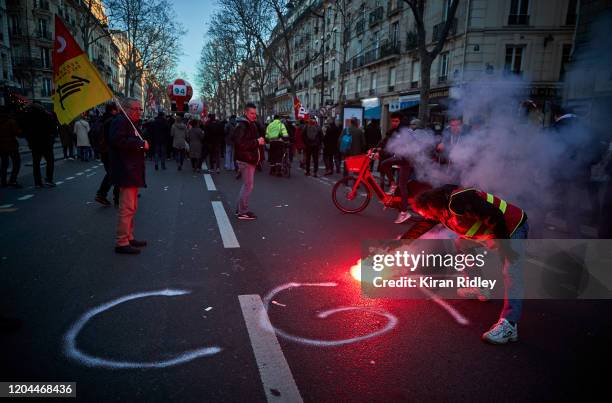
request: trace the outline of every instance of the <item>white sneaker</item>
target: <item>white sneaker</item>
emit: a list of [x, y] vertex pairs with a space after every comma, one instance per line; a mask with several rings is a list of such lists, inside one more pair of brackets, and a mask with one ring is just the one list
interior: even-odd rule
[[457, 288], [457, 295], [462, 298], [471, 299], [477, 299], [482, 302], [490, 301], [491, 296], [491, 292], [489, 288], [467, 287]]
[[482, 336], [482, 340], [494, 344], [505, 344], [509, 341], [514, 342], [518, 340], [518, 325], [513, 325], [504, 318], [502, 318], [486, 332]]
[[398, 216], [394, 222], [397, 224], [400, 224], [404, 222], [410, 218], [411, 216], [412, 215], [408, 212], [400, 212]]

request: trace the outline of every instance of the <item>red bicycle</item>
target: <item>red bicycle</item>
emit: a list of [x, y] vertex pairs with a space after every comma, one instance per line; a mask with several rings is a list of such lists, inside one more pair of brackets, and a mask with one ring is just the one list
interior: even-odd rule
[[[332, 199], [335, 206], [341, 211], [347, 213], [357, 213], [362, 211], [367, 207], [371, 200], [373, 193], [385, 207], [400, 209], [401, 200], [399, 189], [392, 195], [386, 193], [372, 175], [370, 168], [371, 162], [375, 157], [377, 149], [370, 149], [367, 154], [346, 157], [344, 161], [346, 168], [349, 173], [357, 174], [357, 176], [351, 175], [345, 176], [336, 183], [332, 189]], [[424, 183], [416, 181], [410, 181], [408, 185], [408, 192], [414, 195], [431, 187]]]

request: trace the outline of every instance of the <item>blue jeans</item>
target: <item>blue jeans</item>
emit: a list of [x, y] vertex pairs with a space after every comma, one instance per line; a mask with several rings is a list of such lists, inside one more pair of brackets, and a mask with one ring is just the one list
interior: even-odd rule
[[242, 161], [237, 162], [241, 175], [243, 182], [241, 189], [239, 194], [238, 205], [237, 209], [239, 214], [243, 214], [249, 211], [248, 206], [249, 198], [254, 186], [254, 175], [256, 166]]
[[499, 318], [504, 318], [511, 322], [517, 322], [520, 318], [522, 311], [524, 289], [523, 274], [523, 268], [525, 257], [526, 239], [528, 238], [529, 226], [527, 220], [525, 223], [518, 227], [510, 239], [510, 246], [519, 256], [514, 262], [510, 262], [506, 257], [503, 267], [504, 287], [504, 305]]
[[225, 147], [225, 155], [224, 168], [227, 170], [234, 170], [234, 155], [233, 157], [234, 150], [234, 146], [230, 144], [226, 144]]

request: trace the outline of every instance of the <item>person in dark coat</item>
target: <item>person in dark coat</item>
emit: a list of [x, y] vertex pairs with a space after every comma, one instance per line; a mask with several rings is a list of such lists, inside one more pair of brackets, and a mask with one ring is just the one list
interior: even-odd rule
[[258, 217], [248, 210], [249, 198], [254, 186], [254, 175], [256, 167], [262, 156], [260, 149], [265, 143], [264, 136], [257, 123], [257, 115], [256, 106], [251, 103], [247, 103], [245, 107], [245, 115], [237, 120], [237, 124], [234, 130], [235, 143], [235, 158], [239, 168], [243, 182], [240, 192], [236, 210], [237, 218], [243, 220], [254, 220]]
[[305, 145], [305, 174], [306, 176], [310, 175], [310, 165], [312, 159], [313, 169], [313, 176], [317, 178], [320, 150], [323, 138], [322, 131], [314, 118], [308, 121], [304, 131], [304, 135], [303, 137]]
[[150, 126], [151, 136], [154, 150], [155, 170], [158, 170], [160, 161], [162, 169], [165, 170], [166, 168], [165, 164], [166, 160], [167, 143], [170, 136], [170, 128], [165, 117], [164, 112], [160, 111]]
[[[106, 104], [104, 113], [100, 119], [99, 123], [94, 128], [94, 147], [99, 154], [105, 170], [105, 175], [96, 194], [95, 201], [105, 206], [109, 206], [111, 202], [107, 199], [107, 195], [111, 187], [110, 172], [110, 157], [109, 134], [111, 124], [113, 120], [118, 113], [117, 105], [113, 102]], [[115, 206], [118, 206], [119, 199], [119, 188], [115, 185], [113, 192]]]
[[382, 139], [380, 127], [380, 121], [374, 118], [367, 126], [365, 130], [365, 134], [366, 146], [367, 149], [374, 148]]
[[35, 186], [38, 188], [43, 188], [43, 183], [40, 170], [40, 164], [43, 157], [46, 162], [46, 173], [44, 186], [53, 187], [57, 186], [53, 183], [54, 166], [54, 155], [53, 146], [58, 133], [58, 126], [56, 118], [48, 112], [39, 104], [34, 103], [28, 107], [23, 116], [21, 122], [22, 129], [32, 153], [32, 163]]
[[111, 124], [109, 133], [111, 165], [111, 183], [119, 187], [119, 197], [118, 220], [115, 253], [136, 254], [141, 253], [139, 248], [147, 245], [146, 241], [135, 240], [133, 235], [134, 223], [134, 217], [137, 209], [138, 197], [138, 188], [146, 187], [145, 176], [145, 153], [149, 148], [149, 144], [141, 138], [133, 125], [140, 119], [141, 109], [140, 101], [134, 99], [128, 99], [124, 107], [127, 117], [121, 114], [114, 118]]
[[341, 128], [336, 124], [334, 119], [330, 117], [323, 140], [323, 144], [324, 148], [323, 153], [324, 161], [326, 169], [325, 175], [331, 175], [334, 171], [334, 163], [335, 161], [336, 171], [338, 174], [340, 171], [341, 160], [338, 147], [338, 143], [341, 132]]
[[[17, 122], [8, 111], [3, 108], [0, 112], [0, 154], [1, 166], [0, 170], [1, 187], [11, 186], [18, 189], [23, 187], [17, 181], [17, 177], [20, 170], [21, 162], [17, 137], [21, 135], [21, 130]], [[9, 182], [7, 184], [7, 174], [10, 158], [12, 166]]]
[[225, 139], [225, 133], [224, 126], [221, 122], [217, 120], [215, 114], [209, 114], [209, 119], [205, 126], [205, 140], [209, 154], [209, 168], [210, 172], [216, 171], [218, 174], [220, 171], [221, 150], [224, 149]]

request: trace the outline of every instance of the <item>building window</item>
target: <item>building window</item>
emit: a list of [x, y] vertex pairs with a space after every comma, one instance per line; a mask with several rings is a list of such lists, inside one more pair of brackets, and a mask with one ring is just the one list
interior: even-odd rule
[[356, 80], [356, 92], [358, 92], [358, 93], [362, 91], [362, 82], [361, 77], [357, 77]]
[[43, 84], [41, 90], [41, 96], [46, 97], [52, 96], [51, 95], [51, 79], [47, 78], [44, 78], [43, 80]]
[[572, 49], [572, 44], [564, 44], [562, 48], [562, 55], [561, 59], [560, 76], [559, 81], [563, 81], [565, 77], [566, 69], [567, 64], [570, 62], [570, 58]]
[[399, 39], [399, 21], [392, 24], [391, 27], [390, 35], [391, 41], [394, 46], [398, 43]]
[[504, 70], [506, 74], [522, 75], [522, 62], [523, 56], [524, 46], [507, 45], [506, 49], [505, 62]]
[[372, 72], [370, 75], [370, 89], [372, 93], [376, 90], [377, 84], [377, 76], [376, 72]]
[[420, 61], [417, 60], [412, 62], [411, 77], [411, 88], [416, 88], [419, 86], [420, 76]]
[[389, 80], [388, 84], [391, 88], [392, 87], [395, 85], [396, 81], [396, 67], [391, 67], [389, 70]]
[[51, 54], [50, 49], [46, 48], [40, 48], [41, 59], [43, 68], [50, 68], [51, 66]]
[[440, 54], [440, 56], [438, 68], [438, 83], [444, 83], [447, 81], [448, 75], [448, 52]]
[[577, 11], [578, 1], [576, 0], [569, 0], [567, 13], [565, 25], [574, 25], [576, 24], [577, 16]]
[[444, 2], [443, 17], [443, 21], [447, 21], [449, 15], [451, 4], [452, 6], [452, 1], [450, 0], [445, 0]]
[[510, 11], [508, 21], [508, 25], [529, 25], [529, 0], [511, 0]]
[[48, 32], [47, 27], [47, 20], [42, 18], [38, 20], [38, 32], [40, 37], [44, 37], [46, 38], [48, 36], [47, 33]]

